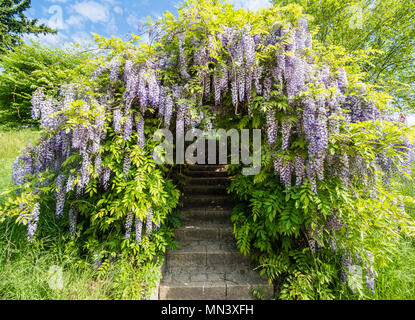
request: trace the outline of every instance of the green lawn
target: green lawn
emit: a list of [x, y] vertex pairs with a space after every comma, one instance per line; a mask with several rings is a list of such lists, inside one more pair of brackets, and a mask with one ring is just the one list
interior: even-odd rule
[[[148, 270], [142, 273], [138, 272], [126, 262], [120, 261], [110, 266], [110, 271], [103, 277], [97, 276], [97, 271], [92, 268], [92, 262], [81, 255], [80, 250], [74, 242], [69, 240], [56, 223], [52, 212], [51, 217], [45, 219], [47, 231], [43, 234], [50, 234], [34, 244], [27, 243], [25, 236], [26, 230], [24, 226], [17, 226], [7, 220], [0, 225], [0, 299], [129, 299], [142, 296], [144, 290], [142, 284], [146, 281], [141, 278], [158, 270]], [[415, 239], [403, 239], [398, 245], [398, 251], [390, 256], [392, 263], [388, 266], [378, 271], [378, 277], [376, 281], [376, 299], [415, 299]], [[30, 138], [35, 142], [39, 139], [39, 131], [31, 129], [18, 129], [13, 130], [0, 131], [0, 192], [5, 191], [11, 185], [11, 165]], [[58, 290], [51, 288], [48, 282], [55, 266], [63, 269], [63, 288]], [[399, 179], [403, 192], [407, 195], [415, 196], [415, 183]], [[414, 209], [408, 212], [415, 216]], [[0, 196], [0, 203], [6, 199]]]

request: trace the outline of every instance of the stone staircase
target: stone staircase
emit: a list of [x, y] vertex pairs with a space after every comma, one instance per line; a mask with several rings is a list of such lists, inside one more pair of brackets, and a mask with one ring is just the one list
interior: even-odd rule
[[251, 270], [249, 257], [243, 256], [236, 247], [236, 241], [233, 234], [233, 225], [230, 218], [234, 204], [227, 194], [226, 188], [229, 182], [226, 166], [210, 165], [192, 165], [186, 170], [187, 182], [184, 191], [182, 214], [182, 226], [176, 230], [176, 237], [180, 247], [177, 251], [168, 251], [163, 272], [163, 278], [159, 287], [159, 300], [246, 300], [255, 299], [250, 290], [255, 289], [259, 291], [266, 297], [271, 297], [273, 293], [273, 288], [266, 279], [260, 277], [258, 272]]

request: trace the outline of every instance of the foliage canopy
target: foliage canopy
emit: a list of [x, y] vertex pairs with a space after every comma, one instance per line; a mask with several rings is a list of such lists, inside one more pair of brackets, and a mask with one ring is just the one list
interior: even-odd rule
[[[43, 136], [37, 147], [29, 148], [16, 160], [13, 174], [18, 194], [10, 199], [4, 212], [27, 224], [29, 241], [35, 240], [39, 215], [45, 208], [55, 204], [57, 220], [67, 215], [71, 234], [78, 234], [85, 247], [112, 253], [121, 247], [139, 261], [149, 261], [171, 243], [173, 214], [180, 194], [170, 176], [172, 172], [169, 166], [155, 164], [150, 154], [159, 144], [150, 138], [159, 127], [173, 128], [180, 137], [186, 128], [207, 128], [210, 122], [241, 128], [260, 128], [264, 132], [263, 165], [260, 174], [254, 177], [237, 176], [229, 190], [242, 201], [234, 210], [235, 234], [242, 253], [251, 253], [270, 279], [282, 282], [279, 298], [333, 298], [346, 291], [340, 279], [361, 295], [368, 294], [355, 270], [362, 267], [367, 288], [373, 291], [377, 265], [385, 263], [385, 255], [401, 234], [413, 234], [414, 223], [405, 211], [404, 204], [413, 201], [400, 193], [390, 181], [391, 173], [395, 171], [410, 177], [409, 145], [413, 140], [413, 131], [389, 118], [391, 96], [364, 82], [366, 75], [342, 48], [325, 47], [313, 40], [308, 28], [308, 19], [298, 5], [276, 6], [256, 12], [237, 10], [223, 1], [190, 0], [180, 6], [178, 17], [168, 13], [149, 27], [150, 42], [142, 42], [135, 36], [128, 43], [116, 38], [106, 39], [96, 36], [97, 45], [107, 53], [82, 66], [83, 73], [51, 94], [38, 89], [32, 97], [32, 117], [40, 119]], [[216, 118], [212, 111], [213, 105], [220, 112]]]
[[93, 56], [87, 52], [79, 53], [79, 48], [49, 48], [43, 45], [31, 42], [33, 43], [25, 43], [17, 47], [12, 51], [7, 51], [2, 55], [0, 63], [2, 70], [0, 74], [0, 121], [5, 125], [12, 126], [35, 121], [31, 117], [31, 100], [33, 92], [37, 89], [41, 87], [48, 91], [54, 90], [60, 86], [71, 81], [77, 73], [82, 73], [81, 65]]
[[415, 2], [411, 0], [318, 0], [273, 0], [275, 4], [285, 5], [295, 3], [301, 5], [306, 13], [313, 17], [312, 25], [315, 32], [315, 38], [325, 46], [340, 46], [346, 49], [350, 56], [362, 66], [363, 70], [367, 72], [366, 81], [374, 84], [385, 90], [396, 98], [395, 104], [402, 110], [412, 110], [414, 105], [415, 53]]

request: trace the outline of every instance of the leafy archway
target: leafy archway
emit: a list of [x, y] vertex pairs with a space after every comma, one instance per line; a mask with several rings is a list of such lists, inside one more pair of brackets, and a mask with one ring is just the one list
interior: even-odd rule
[[[168, 13], [149, 27], [149, 39], [145, 42], [134, 36], [131, 42], [95, 37], [104, 54], [87, 63], [84, 69], [88, 74], [54, 92], [36, 91], [33, 97], [33, 118], [39, 118], [44, 134], [38, 145], [25, 151], [15, 163], [13, 175], [19, 194], [8, 203], [7, 213], [28, 224], [28, 240], [34, 239], [40, 212], [56, 202], [56, 217], [69, 216], [70, 232], [78, 235], [86, 247], [109, 251], [123, 250], [143, 261], [163, 251], [173, 234], [167, 218], [178, 204], [179, 192], [169, 177], [170, 166], [155, 166], [152, 153], [159, 143], [150, 138], [159, 127], [173, 128], [181, 136], [187, 128], [209, 125], [210, 105], [216, 105], [225, 110], [232, 109], [232, 116], [216, 118], [216, 125], [259, 128], [265, 132], [262, 171], [255, 177], [237, 176], [229, 190], [244, 202], [236, 209], [233, 218], [239, 247], [244, 253], [251, 252], [271, 279], [284, 278], [287, 297], [302, 297], [302, 293], [289, 289], [304, 280], [316, 294], [313, 298], [324, 297], [312, 278], [339, 263], [334, 260], [342, 257], [345, 276], [352, 274], [356, 265], [366, 266], [367, 285], [373, 290], [373, 257], [383, 263], [385, 252], [399, 236], [396, 227], [407, 233], [411, 221], [400, 204], [405, 199], [389, 183], [391, 170], [398, 170], [407, 175], [409, 154], [407, 150], [409, 129], [387, 120], [390, 97], [360, 81], [360, 71], [339, 49], [323, 47], [313, 41], [308, 29], [308, 19], [298, 6], [274, 7], [254, 13], [240, 10], [220, 1], [186, 1], [176, 17]], [[329, 293], [339, 281], [334, 270], [323, 284]], [[317, 274], [305, 274], [310, 269]]]

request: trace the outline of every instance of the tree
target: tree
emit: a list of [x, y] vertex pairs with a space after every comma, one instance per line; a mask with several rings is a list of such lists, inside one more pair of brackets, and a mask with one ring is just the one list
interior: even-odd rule
[[64, 83], [70, 81], [75, 74], [81, 70], [78, 68], [83, 61], [87, 61], [92, 55], [84, 52], [80, 53], [81, 49], [77, 48], [49, 48], [36, 43], [31, 43], [15, 47], [13, 51], [6, 51], [1, 58], [0, 65], [3, 71], [0, 75], [0, 122], [6, 123], [10, 126], [27, 122], [33, 122], [30, 115], [31, 103], [30, 101], [33, 93], [37, 88], [42, 87], [48, 90], [58, 87]]
[[397, 99], [395, 104], [402, 109], [409, 109], [414, 105], [415, 99], [414, 91], [415, 83], [415, 2], [411, 0], [273, 0], [275, 4], [284, 5], [295, 3], [302, 5], [304, 12], [314, 17], [313, 25], [316, 32], [315, 38], [326, 46], [333, 45], [343, 46], [353, 58], [360, 60], [363, 68], [367, 73], [367, 81], [376, 85], [380, 85]]
[[24, 13], [31, 5], [31, 0], [0, 0], [0, 53], [6, 50], [10, 50], [16, 45], [22, 43], [22, 38], [20, 37], [24, 34], [39, 34], [56, 33], [56, 31], [43, 24], [38, 25], [38, 20], [27, 18]]

